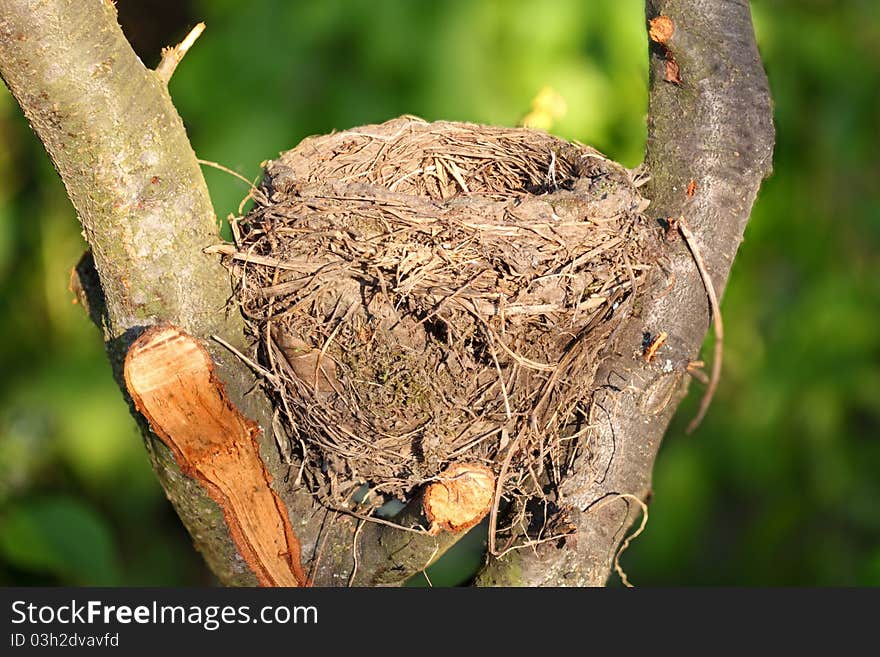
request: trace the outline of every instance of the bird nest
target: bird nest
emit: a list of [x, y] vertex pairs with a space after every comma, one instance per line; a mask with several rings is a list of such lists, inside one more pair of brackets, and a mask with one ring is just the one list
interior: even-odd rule
[[256, 206], [234, 225], [235, 245], [225, 248], [238, 299], [256, 342], [255, 349], [288, 444], [282, 448], [303, 460], [303, 480], [326, 502], [339, 505], [366, 483], [379, 497], [406, 500], [450, 465], [476, 463], [494, 473], [501, 491], [494, 501], [552, 497], [580, 449], [586, 449], [592, 384], [603, 351], [634, 300], [634, 292], [656, 260], [652, 233], [641, 214], [646, 206], [628, 170], [589, 148], [534, 131], [403, 118], [306, 140], [267, 165], [262, 185], [252, 193]]

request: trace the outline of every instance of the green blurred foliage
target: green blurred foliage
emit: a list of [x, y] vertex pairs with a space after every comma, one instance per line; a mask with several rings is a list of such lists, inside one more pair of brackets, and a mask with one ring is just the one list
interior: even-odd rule
[[[711, 411], [696, 436], [685, 437], [683, 427], [694, 412], [699, 385], [681, 408], [660, 451], [647, 529], [623, 556], [623, 565], [635, 584], [880, 585], [880, 162], [877, 157], [880, 110], [880, 5], [872, 0], [755, 0], [752, 9], [774, 96], [778, 137], [774, 174], [762, 189], [723, 304], [727, 329], [724, 377]], [[256, 181], [261, 164], [306, 136], [387, 119], [401, 114], [512, 125], [523, 117], [537, 91], [549, 84], [565, 98], [569, 109], [553, 132], [591, 144], [632, 167], [644, 149], [647, 78], [643, 7], [639, 0], [602, 1], [448, 0], [428, 3], [385, 0], [142, 2], [119, 0], [123, 25], [145, 63], [155, 65], [161, 46], [179, 40], [199, 18], [209, 27], [175, 73], [170, 89], [199, 156], [225, 165]], [[0, 348], [5, 376], [0, 379], [0, 584], [197, 584], [211, 581], [153, 476], [145, 450], [110, 373], [98, 333], [67, 291], [68, 273], [85, 246], [63, 188], [6, 90], [0, 90]], [[451, 558], [428, 571], [433, 585], [460, 584], [477, 565], [484, 535], [477, 529]], [[205, 169], [218, 217], [235, 211], [247, 187], [227, 174]]]
[[41, 498], [32, 496], [4, 508], [2, 519], [4, 531], [0, 536], [0, 553], [9, 564], [34, 573], [46, 573], [74, 583], [104, 585], [111, 584], [118, 580], [117, 556], [111, 532], [105, 520], [90, 506], [70, 497], [64, 496]]

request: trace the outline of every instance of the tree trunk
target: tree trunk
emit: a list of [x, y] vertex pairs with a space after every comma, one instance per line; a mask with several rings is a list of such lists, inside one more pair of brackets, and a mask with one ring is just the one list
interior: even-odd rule
[[[683, 217], [719, 296], [723, 290], [761, 181], [770, 173], [774, 135], [768, 85], [755, 42], [747, 0], [648, 0], [646, 13], [650, 26], [650, 90], [646, 166], [651, 178], [647, 186], [650, 217], [672, 224], [670, 238], [678, 237], [674, 225]], [[710, 323], [710, 304], [693, 255], [682, 238], [669, 243], [669, 279], [656, 281], [651, 289], [643, 291], [644, 307], [628, 321], [600, 369], [594, 398], [590, 450], [562, 491], [577, 531], [576, 545], [556, 546], [549, 543], [490, 562], [479, 577], [481, 584], [550, 585], [601, 585], [607, 580], [624, 534], [642, 509], [632, 499], [648, 500], [653, 464], [663, 435], [688, 386], [687, 366], [696, 359]], [[639, 356], [644, 334], [668, 334], [666, 342], [651, 363]]]
[[[323, 585], [399, 584], [440, 556], [459, 536], [412, 533], [324, 509], [301, 487], [294, 487], [296, 467], [280, 462], [274, 440], [271, 406], [246, 365], [213, 337], [245, 352], [246, 344], [241, 316], [226, 309], [231, 293], [228, 273], [204, 249], [219, 242], [218, 226], [201, 172], [162, 75], [145, 68], [124, 39], [110, 0], [0, 0], [0, 73], [50, 155], [77, 212], [93, 255], [77, 268], [91, 314], [102, 329], [115, 374], [130, 404], [122, 377], [123, 361], [132, 343], [153, 325], [171, 323], [206, 347], [232, 404], [259, 427], [256, 439], [272, 488], [283, 502], [310, 581]], [[667, 16], [673, 29], [652, 45], [648, 165], [652, 218], [684, 218], [692, 229], [716, 291], [722, 291], [761, 179], [769, 173], [773, 137], [769, 92], [755, 44], [748, 3], [731, 0], [660, 0], [648, 3], [648, 17]], [[600, 585], [606, 581], [623, 534], [639, 510], [624, 495], [647, 497], [652, 466], [663, 433], [684, 392], [687, 364], [695, 358], [710, 321], [705, 288], [687, 246], [680, 239], [669, 248], [671, 289], [660, 279], [642, 295], [650, 301], [624, 325], [602, 366], [594, 400], [589, 454], [561, 491], [579, 535], [562, 546], [546, 544], [490, 561], [478, 579], [479, 584], [554, 585]], [[155, 470], [170, 500], [214, 573], [226, 584], [254, 584], [258, 574], [231, 533], [222, 508], [201, 480], [183, 474], [171, 451], [137, 412]], [[670, 336], [652, 364], [634, 356], [645, 332]], [[692, 179], [697, 187], [691, 198], [686, 192]]]

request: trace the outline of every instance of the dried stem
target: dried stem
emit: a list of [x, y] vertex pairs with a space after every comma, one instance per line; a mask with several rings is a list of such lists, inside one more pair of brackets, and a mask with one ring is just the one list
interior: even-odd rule
[[[656, 220], [687, 215], [690, 228], [698, 243], [706, 275], [718, 296], [722, 293], [760, 183], [770, 172], [774, 136], [769, 90], [755, 42], [748, 3], [743, 0], [647, 0], [647, 18], [652, 29], [649, 128], [645, 168], [652, 178], [643, 188], [651, 203], [647, 213]], [[688, 247], [680, 240], [668, 244], [669, 280], [658, 279], [641, 287], [641, 296], [629, 321], [617, 333], [614, 347], [599, 368], [589, 425], [582, 450], [561, 490], [578, 540], [562, 544], [548, 543], [491, 560], [477, 580], [481, 585], [603, 585], [613, 568], [622, 536], [619, 530], [635, 520], [637, 509], [610, 505], [588, 514], [598, 500], [624, 492], [644, 501], [650, 491], [652, 466], [662, 437], [683, 394], [689, 364], [694, 362], [712, 318], [705, 299], [709, 288]], [[643, 335], [669, 335], [650, 363], [643, 358]], [[701, 190], [691, 198], [685, 190]]]
[[163, 81], [167, 85], [180, 62], [205, 29], [205, 23], [201, 22], [196, 25], [178, 45], [172, 47], [164, 48], [162, 52], [161, 60], [155, 70], [156, 73]]
[[710, 405], [717, 388], [722, 369], [723, 347], [723, 321], [718, 298], [695, 237], [685, 221], [683, 216], [678, 219], [678, 226], [692, 254], [708, 297], [712, 314], [715, 338], [713, 364], [711, 374], [697, 413], [686, 429], [687, 433], [691, 433], [700, 425]]

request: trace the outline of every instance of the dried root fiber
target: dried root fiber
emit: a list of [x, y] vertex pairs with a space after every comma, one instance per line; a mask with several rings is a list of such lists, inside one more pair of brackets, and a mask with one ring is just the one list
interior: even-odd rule
[[224, 248], [235, 279], [237, 297], [248, 320], [289, 447], [304, 460], [305, 482], [328, 504], [341, 505], [365, 483], [380, 497], [408, 500], [456, 463], [479, 464], [498, 479], [498, 500], [511, 504], [520, 525], [528, 524], [527, 499], [551, 500], [579, 449], [588, 448], [588, 419], [593, 378], [604, 348], [633, 303], [636, 290], [655, 262], [653, 235], [641, 214], [645, 207], [628, 170], [590, 149], [536, 131], [404, 118], [310, 139], [268, 164], [251, 213], [234, 223], [235, 243]]

